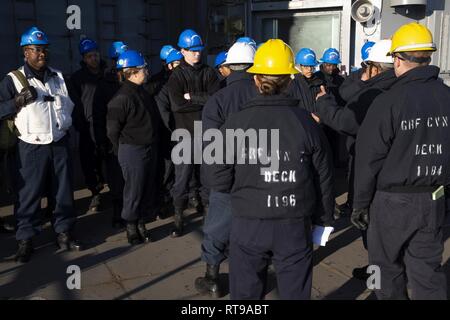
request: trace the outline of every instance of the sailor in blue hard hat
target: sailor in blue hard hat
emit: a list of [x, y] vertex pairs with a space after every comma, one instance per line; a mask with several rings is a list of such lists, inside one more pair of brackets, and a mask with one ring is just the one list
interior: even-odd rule
[[118, 56], [128, 50], [128, 47], [124, 42], [120, 41], [116, 41], [111, 44], [111, 45], [108, 52], [109, 58], [113, 60], [117, 60]]
[[231, 72], [230, 68], [226, 65], [225, 64], [227, 57], [228, 53], [225, 51], [223, 51], [216, 55], [214, 66], [218, 71], [223, 78], [227, 78], [231, 73]]
[[329, 48], [324, 51], [322, 58], [320, 59], [321, 65], [321, 69], [326, 72], [324, 73], [330, 74], [334, 73], [337, 68], [338, 70], [338, 65], [341, 64], [340, 54], [338, 50], [334, 48]]
[[204, 44], [199, 34], [197, 34], [193, 29], [187, 29], [181, 33], [179, 37], [178, 46], [186, 61], [190, 64], [196, 64], [200, 62], [201, 58], [201, 52], [204, 48]]
[[320, 64], [320, 69], [324, 74], [332, 76], [337, 75], [339, 75], [340, 71], [338, 67], [341, 63], [340, 53], [337, 49], [333, 48], [329, 48], [324, 51], [324, 52], [320, 60], [321, 66]]
[[69, 96], [66, 83], [62, 72], [49, 66], [49, 41], [45, 33], [36, 27], [31, 27], [22, 34], [20, 45], [23, 49], [25, 61], [24, 65], [10, 72], [0, 83], [1, 119], [11, 119], [17, 132], [17, 143], [13, 146], [17, 153], [16, 163], [11, 167], [12, 173], [18, 183], [15, 185], [16, 201], [14, 210], [17, 223], [16, 238], [19, 246], [14, 260], [25, 263], [29, 260], [33, 251], [32, 239], [41, 232], [41, 199], [49, 182], [48, 177], [52, 176], [50, 189], [55, 204], [53, 212], [53, 228], [56, 234], [56, 244], [60, 249], [75, 250], [82, 250], [81, 244], [73, 238], [73, 230], [76, 218], [73, 202], [72, 170], [68, 132], [72, 125], [72, 115], [74, 103]]
[[303, 48], [296, 54], [295, 61], [297, 67], [301, 73], [303, 75], [307, 78], [311, 78], [315, 70], [315, 69], [319, 63], [317, 60], [315, 52], [312, 49], [308, 48]]
[[96, 42], [93, 40], [89, 38], [85, 38], [80, 41], [79, 46], [79, 51], [83, 58], [84, 63], [92, 72], [97, 73], [99, 72], [100, 60], [100, 54], [98, 50], [98, 46]]
[[176, 50], [171, 51], [167, 57], [166, 60], [169, 70], [172, 70], [176, 68], [180, 63], [180, 62], [183, 58], [183, 56], [180, 51]]
[[166, 60], [169, 55], [172, 51], [178, 51], [171, 45], [165, 45], [161, 48], [160, 53], [160, 57], [161, 61], [162, 61], [166, 63]]
[[116, 67], [121, 74], [122, 84], [118, 92], [108, 104], [107, 125], [107, 133], [119, 160], [125, 182], [123, 194], [123, 202], [122, 217], [126, 222], [126, 227], [128, 242], [133, 245], [151, 241], [150, 235], [145, 226], [147, 215], [154, 213], [154, 190], [156, 182], [156, 159], [159, 136], [159, 115], [154, 100], [143, 87], [148, 75], [147, 64], [143, 55], [135, 50], [129, 50], [119, 55]]
[[95, 135], [99, 121], [93, 114], [98, 114], [99, 105], [95, 98], [98, 94], [98, 88], [104, 76], [104, 72], [106, 68], [106, 63], [100, 59], [100, 55], [97, 43], [93, 40], [89, 38], [80, 39], [79, 47], [79, 51], [82, 57], [81, 68], [74, 73], [70, 78], [71, 97], [73, 97], [75, 103], [74, 114], [76, 115], [74, 123], [75, 128], [79, 134], [78, 144], [81, 167], [87, 188], [91, 191], [92, 197], [90, 201], [89, 208], [91, 212], [101, 211], [104, 197], [101, 193], [106, 182], [103, 170], [103, 163], [106, 156], [100, 150], [101, 144]]
[[25, 57], [30, 65], [36, 69], [40, 69], [44, 68], [47, 64], [49, 59], [49, 42], [47, 37], [45, 33], [36, 27], [31, 27], [21, 36], [21, 40], [20, 45], [24, 50]]
[[[201, 139], [196, 133], [194, 129], [196, 121], [201, 121], [202, 110], [207, 100], [210, 96], [220, 89], [220, 82], [218, 78], [217, 73], [213, 68], [201, 63], [201, 52], [204, 48], [204, 44], [199, 34], [191, 29], [186, 29], [179, 35], [178, 45], [183, 56], [180, 66], [174, 70], [167, 83], [171, 105], [174, 115], [176, 129], [185, 129], [194, 136], [192, 142], [196, 139]], [[197, 212], [205, 214], [207, 212], [208, 196], [208, 191], [200, 183], [200, 166], [193, 162], [187, 163], [175, 164], [175, 182], [173, 185], [171, 193], [175, 210], [174, 221], [175, 223], [171, 233], [171, 237], [180, 237], [183, 233], [184, 223], [183, 212], [188, 207], [189, 199], [194, 197], [197, 199], [196, 204]], [[190, 189], [190, 183], [195, 176], [195, 187]], [[194, 189], [193, 197], [189, 194], [192, 189]], [[202, 200], [198, 199], [199, 195]]]

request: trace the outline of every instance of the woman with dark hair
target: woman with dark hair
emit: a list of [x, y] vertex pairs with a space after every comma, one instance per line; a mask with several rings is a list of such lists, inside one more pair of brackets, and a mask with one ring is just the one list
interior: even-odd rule
[[123, 202], [122, 217], [127, 223], [126, 229], [129, 243], [133, 245], [151, 241], [149, 234], [146, 229], [144, 219], [149, 213], [153, 213], [154, 191], [151, 187], [155, 185], [156, 179], [155, 166], [157, 154], [158, 133], [160, 122], [159, 114], [154, 100], [144, 89], [142, 85], [146, 82], [148, 75], [147, 65], [142, 55], [136, 51], [130, 50], [120, 55], [117, 62], [117, 67], [122, 82], [122, 86], [108, 105], [107, 124], [107, 134], [113, 145], [114, 150], [117, 154], [125, 182], [123, 194]]
[[[230, 129], [235, 131], [238, 142], [231, 159], [227, 153], [227, 164], [208, 166], [209, 181], [211, 189], [219, 192], [231, 193], [233, 217], [230, 240], [230, 291], [232, 300], [250, 299], [255, 300], [263, 298], [268, 262], [271, 258], [276, 270], [280, 299], [310, 299], [312, 280], [312, 224], [326, 225], [331, 223], [334, 205], [333, 168], [328, 144], [320, 129], [308, 111], [298, 107], [299, 101], [288, 96], [286, 92], [291, 80], [291, 76], [299, 72], [294, 67], [294, 60], [291, 48], [281, 40], [273, 39], [262, 45], [256, 53], [253, 66], [247, 72], [254, 74], [254, 80], [260, 94], [242, 106], [241, 111], [230, 115], [221, 130], [228, 133]], [[237, 133], [240, 129], [249, 134], [253, 130], [259, 130], [257, 145], [246, 133], [242, 138]], [[270, 131], [270, 143], [262, 141], [261, 136]], [[267, 161], [253, 161], [266, 157], [271, 160], [268, 167]]]

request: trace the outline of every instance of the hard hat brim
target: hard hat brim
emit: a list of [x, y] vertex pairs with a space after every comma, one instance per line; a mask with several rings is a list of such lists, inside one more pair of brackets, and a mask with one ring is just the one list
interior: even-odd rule
[[320, 63], [316, 61], [316, 62], [315, 64], [307, 63], [296, 63], [296, 65], [302, 66], [306, 66], [315, 67], [320, 64]]
[[34, 43], [21, 43], [20, 47], [21, 46], [22, 47], [34, 45], [49, 45], [51, 44], [47, 41], [41, 40], [37, 41], [32, 42]]
[[272, 75], [292, 75], [300, 73], [296, 68], [292, 67], [293, 68], [284, 69], [280, 69], [272, 68], [269, 70], [263, 67], [253, 66], [247, 70], [247, 73], [255, 74]]
[[204, 50], [204, 46], [194, 46], [196, 47], [185, 48], [181, 48], [183, 49], [191, 51], [196, 51], [200, 52]]
[[340, 60], [337, 62], [333, 61], [335, 62], [331, 62], [327, 60], [321, 60], [323, 59], [319, 60], [320, 64], [325, 63], [331, 64], [338, 65], [342, 63], [342, 61]]
[[392, 51], [387, 53], [387, 56], [391, 56], [395, 53], [405, 52], [409, 52], [426, 51], [430, 51], [434, 52], [438, 50], [437, 49], [436, 47], [418, 47], [413, 49], [409, 48], [405, 49], [406, 48], [400, 48], [395, 49]]

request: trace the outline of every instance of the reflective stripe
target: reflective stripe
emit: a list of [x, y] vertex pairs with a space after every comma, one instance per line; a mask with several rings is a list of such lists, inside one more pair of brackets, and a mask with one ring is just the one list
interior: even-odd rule
[[[415, 44], [402, 46], [395, 48], [392, 52], [406, 51], [410, 51], [411, 49], [430, 48], [436, 50], [436, 45], [433, 43], [425, 43], [421, 44]], [[414, 51], [413, 49], [412, 51]]]

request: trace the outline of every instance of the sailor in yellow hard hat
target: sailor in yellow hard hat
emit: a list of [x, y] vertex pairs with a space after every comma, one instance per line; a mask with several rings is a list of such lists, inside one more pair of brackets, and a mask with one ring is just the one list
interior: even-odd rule
[[[448, 121], [450, 117], [450, 88], [439, 79], [440, 68], [430, 65], [432, 54], [436, 49], [431, 32], [424, 26], [415, 22], [401, 26], [393, 35], [390, 53], [394, 60], [394, 68], [397, 80], [388, 91], [379, 95], [372, 104], [358, 133], [356, 147], [354, 210], [352, 216], [352, 223], [360, 229], [368, 229], [369, 264], [379, 266], [381, 279], [380, 286], [375, 291], [379, 299], [447, 299], [446, 277], [441, 268], [442, 254], [444, 249], [442, 229], [446, 213], [449, 209], [450, 161], [450, 129]], [[411, 289], [408, 295], [407, 286]]]
[[[312, 282], [312, 224], [331, 224], [334, 205], [333, 176], [333, 168], [330, 150], [326, 139], [308, 111], [298, 107], [299, 101], [288, 96], [286, 91], [291, 81], [291, 75], [298, 73], [291, 48], [280, 39], [270, 39], [257, 50], [253, 66], [246, 71], [254, 75], [254, 82], [260, 94], [243, 105], [239, 111], [230, 115], [222, 128], [223, 132], [229, 129], [246, 132], [260, 129], [258, 136], [271, 132], [271, 146], [259, 140], [256, 146], [251, 138], [242, 140], [242, 147], [235, 149], [233, 164], [208, 166], [208, 178], [214, 191], [231, 193], [232, 213], [233, 217], [230, 240], [230, 291], [232, 300], [250, 299], [258, 300], [263, 298], [269, 258], [271, 257], [276, 271], [280, 299], [310, 299]], [[266, 163], [252, 162], [253, 155], [269, 154], [273, 165], [269, 168]], [[272, 137], [273, 130], [278, 132], [279, 139]]]

